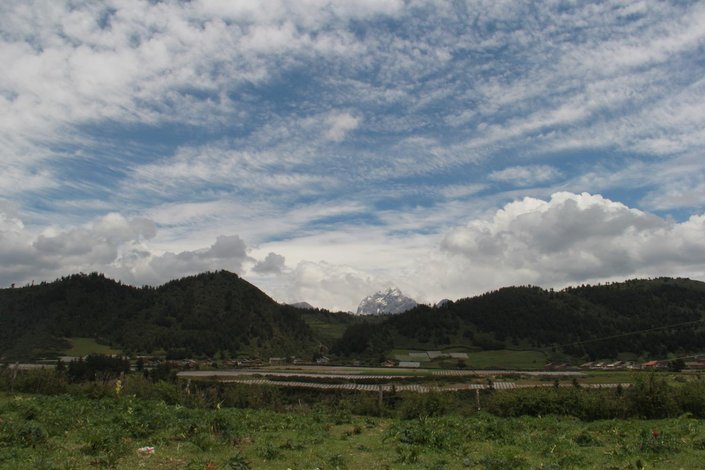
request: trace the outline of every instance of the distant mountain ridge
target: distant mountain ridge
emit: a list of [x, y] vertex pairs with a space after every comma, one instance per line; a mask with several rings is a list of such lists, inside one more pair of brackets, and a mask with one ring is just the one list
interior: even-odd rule
[[406, 296], [397, 288], [389, 288], [366, 297], [361, 301], [357, 309], [357, 315], [369, 315], [392, 314], [398, 314], [409, 310], [417, 306], [417, 302]]

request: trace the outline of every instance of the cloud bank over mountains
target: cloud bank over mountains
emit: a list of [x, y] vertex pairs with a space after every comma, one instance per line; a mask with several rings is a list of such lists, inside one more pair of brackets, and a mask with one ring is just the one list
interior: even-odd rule
[[[655, 216], [596, 195], [559, 192], [544, 200], [529, 197], [509, 203], [489, 216], [473, 219], [444, 233], [428, 235], [423, 246], [379, 247], [394, 252], [391, 257], [406, 259], [404, 265], [386, 266], [374, 263], [361, 264], [356, 251], [351, 249], [336, 263], [303, 261], [287, 266], [286, 255], [270, 252], [263, 256], [261, 247], [250, 247], [237, 235], [219, 235], [212, 244], [193, 250], [177, 252], [160, 252], [150, 245], [155, 233], [155, 223], [145, 218], [127, 219], [113, 212], [87, 226], [63, 231], [54, 229], [33, 235], [7, 206], [0, 213], [0, 281], [5, 285], [30, 273], [40, 279], [50, 279], [67, 272], [101, 271], [133, 284], [156, 284], [177, 277], [214, 269], [228, 269], [245, 276], [285, 303], [303, 299], [317, 306], [349, 310], [364, 296], [394, 281], [410, 288], [419, 299], [430, 303], [444, 297], [461, 297], [510, 284], [534, 284], [549, 287], [630, 277], [667, 275], [705, 277], [705, 216], [694, 216], [682, 222]], [[360, 252], [365, 252], [368, 241], [351, 234], [350, 245], [358, 243]]]
[[131, 283], [157, 283], [192, 272], [222, 268], [239, 272], [282, 301], [300, 301], [331, 308], [353, 309], [361, 297], [394, 284], [420, 301], [432, 302], [523, 281], [552, 286], [637, 275], [688, 275], [702, 278], [702, 218], [705, 213], [705, 4], [695, 1], [484, 2], [390, 1], [137, 1], [70, 2], [10, 0], [0, 3], [0, 285], [45, 280], [70, 272], [98, 270]]

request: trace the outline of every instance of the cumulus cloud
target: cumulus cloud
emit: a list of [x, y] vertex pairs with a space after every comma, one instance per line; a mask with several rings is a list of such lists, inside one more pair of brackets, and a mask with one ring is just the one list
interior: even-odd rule
[[118, 276], [138, 284], [160, 284], [169, 280], [210, 270], [224, 269], [238, 273], [242, 272], [243, 262], [252, 260], [247, 254], [247, 248], [243, 240], [236, 235], [219, 236], [213, 244], [207, 248], [175, 253], [167, 252], [160, 255], [129, 253], [127, 257], [117, 260], [115, 269], [108, 269], [108, 272], [113, 271]]
[[270, 252], [265, 259], [257, 262], [252, 269], [254, 272], [262, 274], [272, 274], [281, 273], [285, 266], [285, 257], [274, 252]]
[[90, 227], [75, 228], [64, 231], [47, 230], [34, 240], [32, 247], [38, 255], [47, 260], [54, 260], [55, 263], [73, 266], [94, 266], [107, 265], [116, 259], [119, 247], [124, 243], [133, 241], [137, 242], [151, 238], [155, 235], [156, 229], [154, 223], [148, 219], [140, 218], [127, 219], [119, 214], [111, 213], [95, 221]]
[[5, 284], [23, 282], [32, 279], [49, 279], [58, 275], [82, 271], [106, 270], [117, 258], [123, 245], [138, 244], [153, 237], [155, 233], [154, 222], [141, 218], [129, 219], [113, 212], [96, 220], [90, 225], [63, 230], [50, 228], [36, 234], [26, 227], [15, 211], [6, 205], [0, 205], [0, 274], [0, 282]]
[[559, 285], [590, 280], [600, 280], [640, 275], [704, 275], [705, 249], [705, 216], [694, 216], [681, 223], [655, 216], [596, 195], [561, 192], [554, 194], [548, 201], [532, 198], [526, 198], [506, 205], [489, 218], [478, 219], [448, 232], [442, 241], [441, 251], [451, 266], [467, 268], [466, 275], [479, 280], [487, 273], [497, 288], [504, 284], [527, 283]]
[[378, 286], [372, 277], [360, 270], [348, 266], [331, 264], [324, 262], [313, 262], [308, 261], [299, 263], [290, 275], [289, 280], [290, 289], [289, 296], [303, 300], [315, 306], [326, 306], [334, 310], [346, 310], [357, 305], [362, 298], [377, 290]]
[[[295, 268], [256, 278], [256, 284], [279, 300], [287, 302], [306, 301], [316, 306], [353, 311], [361, 299], [390, 283], [399, 285], [419, 302], [434, 303], [440, 299], [465, 297], [509, 285], [530, 284], [559, 288], [570, 284], [666, 275], [705, 279], [705, 215], [697, 215], [681, 222], [651, 214], [596, 194], [559, 192], [546, 199], [527, 197], [516, 200], [490, 212], [480, 211], [466, 224], [448, 229], [437, 225], [439, 232], [429, 231], [421, 236], [414, 230], [390, 235], [387, 230], [416, 227], [416, 219], [433, 215], [439, 210], [433, 209], [419, 213], [409, 221], [403, 214], [385, 219], [387, 226], [295, 239], [271, 245], [296, 262]], [[462, 217], [462, 210], [456, 201], [448, 206], [456, 218]], [[466, 213], [474, 206], [469, 202], [464, 205]], [[329, 261], [310, 261], [319, 256]]]
[[[0, 203], [0, 281], [3, 285], [50, 279], [75, 272], [99, 271], [132, 284], [160, 284], [171, 279], [215, 269], [227, 269], [253, 278], [257, 285], [278, 300], [287, 302], [302, 301], [330, 309], [353, 310], [362, 298], [391, 283], [400, 285], [420, 302], [434, 302], [442, 298], [457, 298], [508, 285], [528, 283], [556, 287], [576, 283], [623, 279], [627, 277], [669, 275], [705, 278], [705, 215], [695, 215], [681, 222], [647, 213], [598, 195], [560, 192], [546, 200], [528, 197], [507, 204], [490, 215], [479, 215], [465, 224], [437, 234], [414, 235], [409, 239], [397, 234], [394, 248], [385, 250], [382, 228], [374, 236], [374, 248], [359, 239], [364, 230], [348, 234], [341, 233], [327, 242], [324, 252], [315, 250], [316, 239], [301, 238], [294, 269], [287, 269], [284, 255], [271, 251], [259, 260], [252, 257], [245, 241], [237, 235], [219, 235], [208, 247], [177, 251], [160, 251], [155, 241], [157, 230], [152, 220], [110, 213], [85, 226], [63, 229], [48, 229], [36, 234], [26, 227], [11, 204]], [[325, 253], [337, 253], [335, 262], [313, 261], [311, 257]], [[293, 239], [292, 244], [278, 243], [277, 249], [286, 251], [297, 244]]]
[[152, 220], [141, 217], [127, 218], [117, 213], [110, 213], [97, 219], [89, 225], [65, 229], [51, 228], [36, 234], [26, 227], [10, 204], [2, 203], [0, 207], [0, 284], [20, 283], [32, 280], [52, 280], [59, 276], [79, 272], [99, 271], [132, 284], [160, 284], [172, 279], [209, 270], [226, 269], [236, 272], [242, 272], [244, 263], [254, 262], [244, 241], [238, 235], [220, 235], [209, 247], [175, 252], [167, 251], [163, 252], [150, 243], [157, 233], [156, 225]]

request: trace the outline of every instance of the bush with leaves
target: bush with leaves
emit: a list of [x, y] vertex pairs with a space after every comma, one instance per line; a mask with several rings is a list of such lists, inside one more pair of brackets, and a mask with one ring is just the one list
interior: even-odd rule
[[77, 382], [99, 380], [108, 380], [116, 378], [130, 371], [130, 365], [129, 360], [125, 358], [109, 356], [101, 354], [90, 354], [84, 359], [75, 360], [70, 362], [67, 369], [67, 375], [72, 382]]

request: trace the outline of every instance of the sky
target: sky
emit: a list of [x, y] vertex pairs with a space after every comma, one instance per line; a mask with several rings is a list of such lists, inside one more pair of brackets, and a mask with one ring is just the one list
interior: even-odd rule
[[324, 0], [60, 1], [4, 0], [0, 10], [0, 287], [52, 280], [72, 273], [96, 271], [133, 285], [152, 285], [209, 270], [226, 269], [237, 273], [280, 302], [306, 302], [322, 308], [354, 311], [363, 297], [392, 285], [424, 304], [470, 296], [509, 285], [535, 285], [551, 288], [640, 277], [677, 276], [705, 280], [705, 3], [696, 1], [520, 1]]

